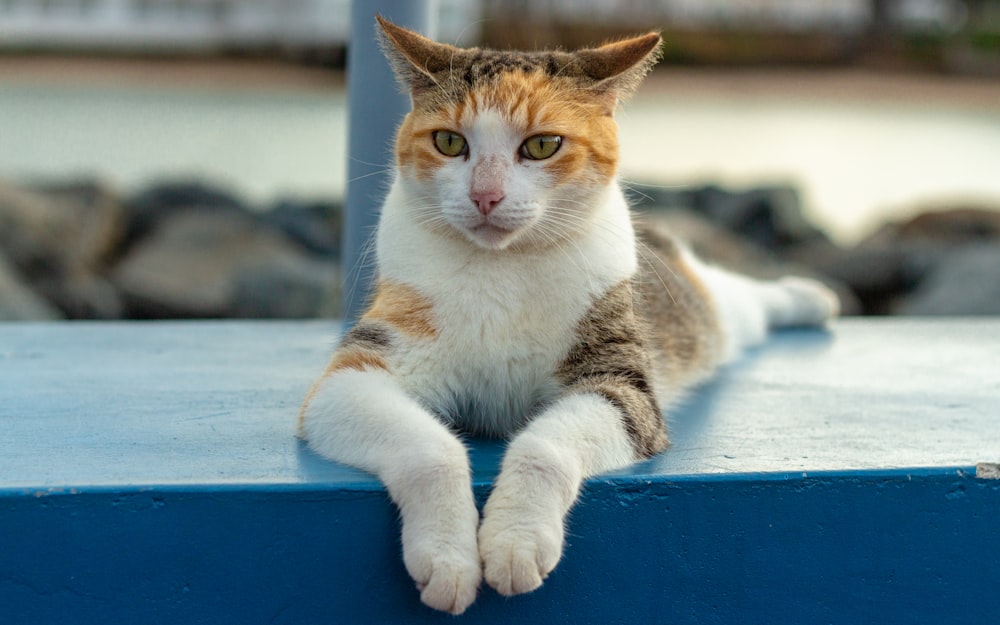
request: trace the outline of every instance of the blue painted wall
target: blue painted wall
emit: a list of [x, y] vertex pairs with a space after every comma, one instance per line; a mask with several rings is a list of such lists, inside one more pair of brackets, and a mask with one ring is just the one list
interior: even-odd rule
[[950, 470], [797, 476], [655, 479], [608, 478], [590, 483], [571, 518], [564, 560], [539, 592], [507, 600], [484, 587], [476, 604], [458, 620], [421, 605], [399, 559], [397, 515], [375, 483], [332, 489], [274, 487], [109, 489], [43, 496], [7, 493], [0, 498], [0, 623], [184, 623], [188, 624], [417, 623], [449, 622], [492, 623], [802, 623], [993, 623], [1000, 612], [1000, 481], [979, 479]]

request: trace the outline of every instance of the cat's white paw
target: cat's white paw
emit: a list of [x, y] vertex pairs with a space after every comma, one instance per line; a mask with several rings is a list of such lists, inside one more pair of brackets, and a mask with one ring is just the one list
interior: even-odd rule
[[788, 313], [783, 325], [820, 325], [838, 316], [840, 308], [839, 298], [834, 291], [816, 280], [792, 276], [787, 276], [780, 279], [779, 283], [791, 300]]
[[479, 550], [487, 583], [499, 593], [508, 596], [530, 592], [540, 587], [543, 581], [555, 567], [561, 557], [563, 536], [562, 519], [557, 515], [540, 516], [538, 510], [510, 505], [488, 506], [479, 533]]
[[463, 613], [474, 601], [482, 578], [480, 561], [473, 530], [471, 541], [457, 536], [445, 537], [426, 537], [410, 540], [404, 539], [404, 564], [420, 591], [422, 602], [432, 608], [456, 615]]

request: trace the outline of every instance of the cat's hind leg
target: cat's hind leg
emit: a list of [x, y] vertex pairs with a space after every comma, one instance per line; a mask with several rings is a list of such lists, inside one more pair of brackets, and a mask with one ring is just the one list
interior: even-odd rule
[[833, 291], [818, 281], [806, 278], [788, 276], [772, 281], [759, 280], [702, 263], [688, 253], [685, 261], [711, 294], [725, 339], [724, 360], [731, 360], [745, 348], [762, 342], [771, 329], [787, 327], [822, 326], [839, 314], [839, 299]]
[[837, 295], [829, 288], [816, 280], [794, 276], [785, 276], [774, 282], [766, 282], [761, 285], [764, 290], [763, 296], [767, 310], [769, 326], [773, 328], [804, 326], [821, 326], [839, 315], [840, 304]]
[[473, 497], [469, 464], [465, 447], [452, 433], [405, 392], [391, 373], [367, 362], [361, 369], [345, 368], [330, 372], [318, 381], [302, 409], [299, 433], [314, 450], [326, 457], [373, 473], [382, 481], [399, 510], [402, 521], [403, 564], [421, 592], [421, 600], [431, 607], [456, 614], [462, 613], [475, 599], [482, 578], [477, 543], [479, 516]]

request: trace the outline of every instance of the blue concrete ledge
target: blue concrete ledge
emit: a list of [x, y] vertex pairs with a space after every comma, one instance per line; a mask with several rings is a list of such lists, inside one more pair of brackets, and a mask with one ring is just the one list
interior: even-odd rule
[[[314, 376], [322, 367], [339, 328], [324, 322], [200, 322], [0, 324], [0, 623], [234, 623], [736, 623], [993, 623], [1000, 609], [1000, 479], [990, 479], [990, 463], [1000, 462], [1000, 320], [846, 320], [831, 334], [789, 331], [727, 369], [672, 416], [673, 449], [628, 471], [591, 480], [571, 517], [564, 560], [543, 587], [531, 595], [506, 600], [484, 587], [477, 603], [458, 619], [422, 607], [400, 561], [396, 514], [379, 484], [363, 473], [325, 462], [293, 439], [296, 409]], [[476, 442], [472, 451], [477, 492], [484, 498], [502, 450], [499, 444]]]

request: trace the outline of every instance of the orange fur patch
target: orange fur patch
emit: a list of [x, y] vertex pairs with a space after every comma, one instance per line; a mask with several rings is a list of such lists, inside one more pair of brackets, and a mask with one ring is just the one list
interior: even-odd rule
[[331, 361], [324, 373], [325, 377], [337, 371], [348, 369], [360, 371], [368, 369], [379, 369], [388, 370], [388, 365], [382, 357], [376, 354], [363, 350], [351, 350], [343, 352], [338, 352]]
[[388, 370], [388, 363], [380, 356], [369, 351], [361, 349], [357, 350], [337, 350], [321, 377], [313, 385], [308, 392], [299, 411], [298, 420], [298, 426], [299, 436], [302, 437], [302, 429], [304, 424], [306, 411], [317, 393], [323, 381], [335, 372], [349, 369], [359, 371], [377, 369]]
[[384, 321], [401, 333], [420, 338], [436, 337], [437, 331], [433, 323], [431, 302], [410, 286], [393, 282], [381, 281], [378, 286], [375, 298], [367, 312], [363, 315], [363, 319]]
[[[378, 321], [391, 326], [393, 330], [414, 337], [436, 337], [437, 331], [433, 324], [431, 303], [414, 289], [406, 285], [387, 281], [383, 281], [379, 283], [374, 301], [361, 319], [371, 321]], [[319, 380], [315, 383], [307, 394], [299, 413], [299, 430], [301, 435], [306, 410], [318, 392], [323, 380], [338, 371], [349, 370], [363, 371], [368, 370], [389, 370], [389, 364], [377, 345], [345, 342], [335, 353]]]

